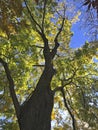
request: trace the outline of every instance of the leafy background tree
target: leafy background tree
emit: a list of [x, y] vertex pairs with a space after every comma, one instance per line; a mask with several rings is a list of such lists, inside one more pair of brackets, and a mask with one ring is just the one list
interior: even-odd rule
[[[53, 123], [52, 129], [57, 130], [57, 129], [61, 130], [65, 129], [72, 130], [81, 129], [86, 130], [96, 130], [98, 127], [97, 123], [98, 103], [97, 99], [98, 97], [97, 93], [98, 89], [98, 65], [94, 60], [98, 55], [98, 42], [85, 43], [82, 47], [78, 49], [74, 49], [70, 48], [70, 42], [72, 34], [71, 30], [72, 22], [77, 19], [78, 14], [72, 18], [69, 19], [68, 14], [69, 16], [68, 10], [69, 11], [65, 1], [30, 1], [32, 0], [24, 1], [4, 1], [2, 0], [0, 4], [1, 4], [0, 20], [2, 24], [1, 23], [0, 30], [0, 76], [0, 109], [1, 123], [1, 127], [6, 130], [12, 129], [18, 130], [19, 128], [18, 123], [20, 123], [20, 116], [16, 107], [21, 108], [30, 101], [31, 97], [35, 94], [36, 89], [45, 69], [49, 65], [49, 69], [46, 74], [46, 77], [51, 74], [51, 66], [55, 68], [55, 74], [49, 82], [49, 96], [51, 91], [54, 99], [54, 108], [51, 115], [50, 112], [51, 119]], [[46, 96], [42, 98], [44, 94], [43, 93], [44, 90], [40, 92], [37, 90], [38, 95], [32, 103], [36, 106], [40, 106], [40, 98], [43, 103]], [[17, 100], [13, 98], [11, 84], [14, 89], [19, 103], [17, 106]], [[46, 126], [40, 126], [39, 124], [39, 128], [36, 127], [36, 130], [41, 129], [46, 130]], [[43, 109], [50, 107], [50, 98], [48, 98], [48, 104]], [[40, 124], [40, 115], [39, 113], [37, 121]], [[44, 83], [47, 86], [47, 80], [45, 81], [41, 88], [44, 87]], [[48, 39], [48, 47], [46, 47], [46, 41], [44, 41]], [[64, 116], [60, 113], [66, 113], [64, 112], [68, 113]], [[49, 60], [51, 55], [53, 56], [52, 60]], [[26, 108], [25, 114], [29, 109]], [[49, 124], [45, 121], [44, 119], [45, 124]], [[48, 126], [49, 130], [52, 127]], [[32, 129], [35, 127], [31, 125]], [[12, 105], [14, 101], [14, 106]], [[44, 110], [41, 114], [45, 112]], [[21, 124], [19, 124], [21, 129]], [[38, 108], [39, 112], [40, 107]], [[50, 86], [51, 82], [51, 88]]]

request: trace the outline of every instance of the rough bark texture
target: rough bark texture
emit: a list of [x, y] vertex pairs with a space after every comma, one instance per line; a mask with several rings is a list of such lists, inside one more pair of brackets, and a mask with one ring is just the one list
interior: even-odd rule
[[13, 100], [13, 101], [15, 108], [18, 121], [20, 129], [21, 130], [51, 130], [51, 114], [53, 106], [53, 102], [54, 94], [51, 89], [50, 84], [53, 76], [55, 72], [55, 70], [53, 68], [53, 64], [51, 63], [50, 56], [49, 57], [49, 62], [48, 59], [44, 70], [40, 78], [35, 90], [32, 94], [30, 98], [24, 102], [25, 103], [21, 106], [19, 105], [15, 92], [14, 87], [14, 83], [9, 70], [7, 63], [0, 59], [0, 61], [3, 65], [5, 69], [6, 74], [9, 82], [10, 93]]
[[[50, 89], [50, 83], [52, 76], [51, 69], [49, 74], [48, 72], [46, 75], [46, 71], [45, 69], [39, 81], [35, 90], [29, 100], [26, 102], [21, 106], [19, 122], [20, 128], [20, 130], [50, 130], [51, 128], [51, 114], [53, 106], [53, 94], [51, 90]], [[50, 75], [47, 75], [48, 74]]]

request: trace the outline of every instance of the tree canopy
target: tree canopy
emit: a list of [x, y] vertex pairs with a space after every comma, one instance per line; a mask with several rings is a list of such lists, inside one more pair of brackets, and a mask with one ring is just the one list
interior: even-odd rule
[[[45, 98], [42, 98], [45, 96], [49, 104], [50, 99], [45, 92], [48, 91], [50, 97], [50, 91], [53, 95], [54, 103], [53, 102], [54, 107], [50, 113], [52, 125], [51, 129], [56, 130], [62, 130], [66, 128], [68, 130], [94, 130], [98, 129], [98, 123], [97, 125], [98, 116], [97, 118], [98, 110], [98, 62], [95, 60], [98, 59], [98, 41], [85, 42], [85, 44], [80, 48], [74, 49], [70, 47], [70, 41], [73, 34], [71, 31], [71, 28], [74, 21], [76, 21], [79, 14], [79, 11], [70, 17], [71, 13], [75, 10], [70, 10], [69, 6], [67, 6], [67, 1], [43, 0], [45, 1], [20, 0], [1, 0], [0, 5], [0, 70], [0, 127], [4, 130], [18, 130], [20, 125], [20, 111], [24, 110], [25, 105], [26, 111], [31, 110], [24, 104], [28, 104], [33, 98], [32, 102], [36, 105], [35, 100], [40, 107], [40, 102], [43, 103]], [[88, 9], [90, 9], [91, 3], [93, 8], [97, 9], [97, 4], [93, 5], [94, 2], [96, 3], [98, 1], [89, 2], [91, 1], [85, 1], [84, 5], [88, 5]], [[44, 91], [47, 85], [49, 90]], [[39, 85], [42, 89], [40, 94]], [[38, 119], [42, 118], [40, 113]], [[32, 96], [37, 93], [37, 97]], [[44, 82], [42, 80], [44, 74]], [[43, 126], [43, 130], [46, 130]], [[39, 130], [38, 128], [33, 130]], [[45, 79], [45, 74], [46, 76], [46, 82]], [[44, 104], [49, 107], [51, 106]], [[42, 108], [37, 108], [38, 110]], [[44, 111], [47, 113], [49, 111]], [[29, 106], [30, 107], [33, 109], [33, 107]]]

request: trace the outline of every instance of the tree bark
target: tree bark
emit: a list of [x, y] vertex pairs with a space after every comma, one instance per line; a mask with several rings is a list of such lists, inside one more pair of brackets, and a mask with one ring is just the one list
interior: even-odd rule
[[33, 16], [29, 7], [26, 1], [27, 0], [24, 0], [26, 7], [31, 18], [33, 23], [35, 23], [36, 27], [37, 34], [38, 33], [41, 37], [42, 39], [44, 44], [44, 48], [43, 53], [45, 61], [45, 68], [40, 78], [35, 90], [28, 101], [27, 101], [20, 107], [20, 111], [19, 122], [20, 130], [51, 130], [51, 114], [53, 106], [54, 94], [50, 87], [50, 85], [52, 78], [55, 73], [55, 71], [53, 67], [53, 63], [52, 63], [55, 56], [57, 52], [58, 46], [59, 48], [58, 37], [62, 31], [65, 19], [66, 18], [63, 18], [61, 26], [59, 30], [56, 35], [55, 39], [54, 40], [55, 45], [51, 52], [48, 44], [48, 40], [44, 32], [44, 20], [45, 16], [46, 0], [44, 2], [44, 10], [42, 24], [42, 28], [38, 23]]
[[[54, 71], [52, 67], [51, 70], [47, 70], [47, 69], [44, 70], [42, 75], [37, 85], [35, 90], [29, 100], [26, 102], [21, 106], [19, 122], [20, 130], [51, 130], [51, 114], [53, 106], [53, 99], [54, 95], [51, 89], [50, 88], [50, 83], [53, 75], [53, 71]], [[49, 73], [47, 72], [50, 71]]]

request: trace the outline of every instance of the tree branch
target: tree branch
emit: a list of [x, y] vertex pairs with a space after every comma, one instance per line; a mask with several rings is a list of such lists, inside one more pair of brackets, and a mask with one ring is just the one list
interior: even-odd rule
[[63, 88], [73, 82], [72, 81], [71, 79], [70, 81], [61, 86], [56, 87], [53, 91], [53, 93], [58, 92], [56, 91], [61, 91], [62, 88], [63, 90]]
[[35, 24], [36, 25], [38, 26], [40, 30], [41, 31], [37, 30], [37, 31], [40, 35], [40, 31], [42, 32], [42, 28], [41, 27], [38, 23], [34, 18], [33, 14], [32, 14], [30, 9], [28, 5], [26, 0], [24, 0], [25, 4], [29, 14], [30, 14], [30, 16], [32, 20]]
[[[56, 35], [54, 39], [55, 46], [54, 47], [51, 53], [52, 55], [52, 59], [53, 59], [57, 52], [57, 50], [59, 46], [58, 38], [62, 31], [64, 26], [65, 16], [65, 12], [66, 10], [65, 3], [63, 9], [64, 7], [64, 13], [62, 17], [63, 19], [62, 18], [61, 28], [60, 26], [59, 30]], [[61, 16], [61, 15], [60, 14], [60, 16]]]
[[15, 108], [16, 114], [19, 120], [20, 110], [20, 106], [17, 98], [16, 95], [14, 88], [14, 82], [11, 76], [10, 71], [6, 62], [1, 58], [0, 57], [0, 62], [3, 66], [5, 70], [6, 75], [9, 82], [9, 86], [10, 94], [12, 98], [13, 103]]
[[34, 46], [38, 48], [43, 49], [45, 48], [43, 46], [35, 45], [31, 45]]
[[55, 45], [51, 53], [52, 57], [52, 60], [56, 54], [57, 50], [58, 46], [59, 48], [58, 38], [62, 31], [64, 24], [65, 18], [63, 18], [61, 26], [59, 29], [58, 33], [56, 35], [54, 40], [55, 44]]
[[77, 69], [76, 68], [74, 72], [73, 70], [73, 75], [67, 79], [62, 79], [64, 80], [68, 83], [63, 84], [65, 83], [62, 83], [62, 86], [56, 87], [53, 91], [54, 93], [58, 91], [62, 91], [60, 90], [62, 89], [66, 86], [70, 84], [71, 84], [73, 79], [76, 74], [76, 72], [79, 70]]
[[74, 116], [71, 111], [67, 103], [67, 101], [65, 97], [64, 88], [61, 89], [61, 90], [64, 102], [64, 104], [70, 115], [72, 119], [72, 122], [73, 130], [76, 130], [76, 126], [75, 121], [76, 123]]
[[[83, 102], [82, 104], [84, 108], [86, 108], [86, 104], [85, 93], [83, 91], [83, 86], [82, 88], [78, 85], [76, 83], [72, 82], [73, 86], [74, 84], [77, 89], [78, 87], [81, 92], [82, 97], [83, 101]], [[85, 88], [84, 87], [84, 89], [85, 89]]]
[[[33, 23], [35, 23], [35, 24], [37, 27], [35, 27], [36, 28], [36, 30], [41, 37], [43, 39], [44, 43], [46, 44], [48, 40], [47, 39], [41, 26], [40, 26], [40, 24], [36, 21], [32, 13], [31, 13], [31, 11], [28, 5], [26, 0], [24, 0], [25, 4], [29, 14], [32, 20]], [[43, 23], [44, 22], [44, 17], [45, 17], [45, 11], [44, 11], [44, 13], [43, 13], [43, 22], [42, 23], [45, 24]], [[45, 5], [44, 8], [46, 7], [46, 3]], [[38, 30], [38, 28], [41, 30]], [[49, 45], [48, 48], [49, 48]], [[39, 27], [37, 28], [37, 27]], [[46, 1], [46, 0], [45, 0]], [[44, 9], [45, 10], [45, 9]]]
[[57, 33], [55, 38], [54, 41], [56, 44], [58, 41], [58, 37], [62, 31], [64, 24], [65, 18], [63, 18], [61, 26], [59, 29], [58, 33]]
[[35, 65], [32, 66], [36, 67], [44, 67], [46, 65], [35, 64]]
[[[33, 23], [35, 23], [35, 25], [40, 29], [39, 31], [36, 27], [36, 30], [43, 40], [44, 44], [44, 56], [46, 61], [47, 55], [47, 53], [49, 58], [50, 53], [50, 49], [48, 43], [48, 39], [46, 37], [42, 28], [35, 19], [32, 13], [31, 12], [31, 11], [28, 5], [26, 0], [24, 0], [26, 7], [29, 13]], [[44, 25], [45, 12], [46, 8], [45, 10], [46, 6], [46, 0], [45, 1], [44, 6], [44, 10], [42, 24]]]
[[[38, 22], [35, 19], [32, 13], [31, 13], [31, 11], [28, 5], [26, 0], [24, 0], [26, 7], [33, 23], [35, 23], [35, 25], [36, 25], [35, 28], [37, 32], [41, 37], [42, 38], [45, 44], [45, 40], [46, 40], [46, 38], [44, 33], [42, 27], [40, 26], [40, 24], [38, 24]], [[36, 27], [36, 26], [38, 26]], [[37, 27], [39, 27], [37, 28]], [[38, 29], [38, 28], [40, 28]], [[40, 29], [40, 30], [39, 30]]]
[[44, 10], [43, 14], [42, 23], [42, 29], [44, 33], [44, 23], [45, 19], [46, 9], [47, 0], [44, 0], [44, 5], [43, 12]]

